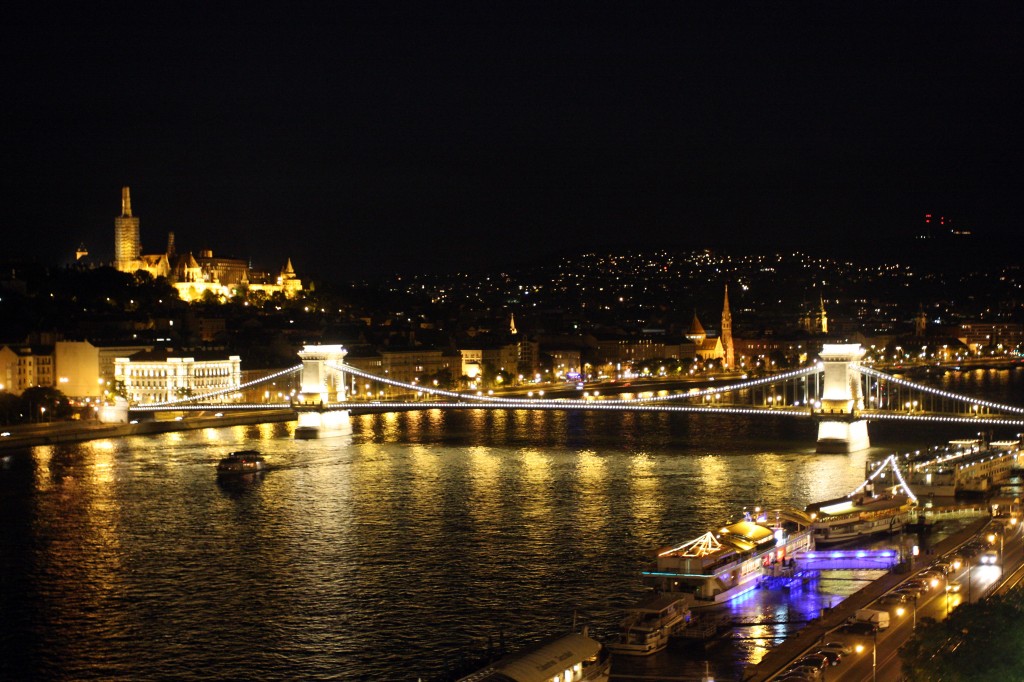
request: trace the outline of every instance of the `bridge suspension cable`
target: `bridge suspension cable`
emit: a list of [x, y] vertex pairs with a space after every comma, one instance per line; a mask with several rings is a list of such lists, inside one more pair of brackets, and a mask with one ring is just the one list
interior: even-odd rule
[[911, 382], [879, 371], [865, 366], [858, 366], [857, 370], [864, 375], [892, 382], [902, 386], [948, 399], [997, 410], [1018, 414], [1024, 414], [1024, 408], [996, 403], [953, 393], [932, 387]]
[[[724, 386], [718, 386], [687, 393], [662, 396], [641, 397], [629, 399], [606, 399], [601, 402], [609, 405], [622, 404], [632, 404], [701, 398], [705, 396], [733, 392], [808, 375], [821, 371], [820, 365], [812, 366], [757, 379]], [[329, 369], [354, 375], [362, 378], [413, 391], [463, 400], [469, 400], [481, 402], [517, 404], [521, 403], [522, 399], [506, 398], [455, 392], [416, 384], [411, 384], [372, 374], [346, 364], [338, 364], [324, 363]], [[590, 405], [593, 401], [575, 400], [561, 400], [559, 404], [576, 402]]]
[[232, 387], [204, 394], [177, 399], [168, 401], [158, 402], [147, 405], [147, 407], [160, 407], [191, 403], [223, 395], [240, 391], [280, 377], [300, 371], [304, 367], [300, 364], [293, 367], [285, 369], [258, 379], [243, 383], [236, 387]]

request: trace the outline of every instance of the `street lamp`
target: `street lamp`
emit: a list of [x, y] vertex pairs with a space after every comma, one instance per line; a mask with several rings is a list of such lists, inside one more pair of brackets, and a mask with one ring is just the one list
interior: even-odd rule
[[[876, 682], [877, 660], [877, 639], [878, 627], [873, 625], [872, 632], [873, 636], [872, 655], [872, 682]], [[857, 653], [862, 653], [864, 649], [864, 645], [857, 643], [856, 648]]]
[[[916, 606], [917, 598], [915, 597], [912, 602], [913, 608], [913, 619], [912, 630], [916, 630]], [[902, 617], [905, 613], [905, 610], [902, 606], [897, 608], [897, 615]]]

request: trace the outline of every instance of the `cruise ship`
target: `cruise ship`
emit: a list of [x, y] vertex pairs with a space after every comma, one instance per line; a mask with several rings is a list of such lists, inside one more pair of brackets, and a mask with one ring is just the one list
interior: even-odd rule
[[691, 609], [723, 603], [757, 586], [762, 578], [785, 575], [795, 571], [793, 556], [799, 552], [812, 550], [814, 546], [810, 515], [796, 508], [761, 509], [756, 507], [753, 513], [746, 512], [741, 520], [725, 525], [716, 532], [708, 532], [688, 542], [658, 550], [655, 561], [641, 574], [645, 584], [664, 592], [686, 592], [692, 595]]

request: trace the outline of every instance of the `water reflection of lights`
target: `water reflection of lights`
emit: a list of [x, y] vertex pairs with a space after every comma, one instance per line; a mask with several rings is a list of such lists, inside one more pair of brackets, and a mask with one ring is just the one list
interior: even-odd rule
[[54, 452], [53, 446], [38, 446], [33, 449], [33, 455], [40, 473], [36, 478], [39, 491], [49, 489], [54, 481], [52, 476], [48, 475], [50, 472], [52, 459]]
[[501, 482], [501, 460], [489, 447], [474, 446], [470, 448], [468, 453], [469, 473], [471, 489], [469, 495], [472, 501], [468, 506], [468, 513], [481, 523], [496, 523], [500, 516], [501, 502], [499, 493]]
[[633, 491], [632, 495], [634, 519], [637, 523], [654, 525], [662, 510], [661, 501], [658, 494], [659, 488], [659, 481], [655, 474], [655, 463], [647, 452], [641, 452], [633, 455], [630, 459], [630, 485]]
[[206, 428], [202, 430], [202, 436], [208, 441], [215, 442], [220, 440], [222, 435], [220, 429], [210, 428]]

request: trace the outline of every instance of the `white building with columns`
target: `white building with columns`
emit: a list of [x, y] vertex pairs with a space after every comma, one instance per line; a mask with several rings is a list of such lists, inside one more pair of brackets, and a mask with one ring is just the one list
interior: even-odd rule
[[240, 356], [233, 355], [226, 358], [201, 352], [190, 352], [177, 353], [164, 349], [155, 349], [151, 351], [141, 351], [130, 356], [114, 358], [114, 377], [115, 387], [122, 388], [129, 401], [140, 404], [171, 401], [191, 396], [199, 396], [214, 392], [225, 391], [217, 399], [227, 403], [238, 399], [232, 389], [239, 389], [241, 384]]

